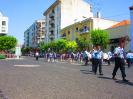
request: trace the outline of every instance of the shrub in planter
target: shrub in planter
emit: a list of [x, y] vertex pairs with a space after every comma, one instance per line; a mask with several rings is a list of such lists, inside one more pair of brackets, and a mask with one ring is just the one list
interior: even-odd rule
[[0, 59], [5, 59], [6, 58], [5, 55], [0, 54]]

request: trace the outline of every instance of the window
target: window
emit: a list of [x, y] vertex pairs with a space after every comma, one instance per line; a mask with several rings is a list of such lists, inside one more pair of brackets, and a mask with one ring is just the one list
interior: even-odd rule
[[68, 35], [70, 35], [70, 31], [68, 31]]
[[2, 30], [2, 32], [6, 32], [6, 30]]
[[78, 31], [78, 27], [76, 27], [76, 31]]
[[2, 25], [6, 25], [6, 21], [2, 21]]

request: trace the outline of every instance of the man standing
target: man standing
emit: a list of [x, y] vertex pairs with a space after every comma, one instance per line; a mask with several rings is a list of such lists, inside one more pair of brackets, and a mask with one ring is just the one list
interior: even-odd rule
[[103, 75], [102, 70], [102, 65], [103, 53], [99, 45], [98, 47], [97, 45], [96, 50], [94, 53], [95, 55], [95, 67], [94, 71], [95, 75], [97, 72], [97, 68], [99, 67], [99, 75]]
[[112, 75], [113, 75], [112, 79], [116, 80], [116, 78], [115, 78], [117, 70], [120, 68], [123, 80], [123, 81], [127, 82], [129, 81], [124, 78], [126, 77], [125, 70], [125, 58], [126, 56], [124, 51], [125, 41], [123, 41], [125, 40], [121, 41], [120, 46], [116, 48], [114, 53], [115, 57], [115, 65]]
[[89, 59], [88, 61], [89, 56], [89, 52], [86, 50], [88, 49], [86, 49], [83, 54], [83, 58], [85, 62], [85, 66], [89, 64], [88, 63]]
[[38, 51], [36, 51], [35, 55], [36, 57], [37, 62], [38, 61], [39, 55]]

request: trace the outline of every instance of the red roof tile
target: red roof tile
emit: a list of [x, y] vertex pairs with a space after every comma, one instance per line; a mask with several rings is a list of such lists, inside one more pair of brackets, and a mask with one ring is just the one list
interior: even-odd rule
[[127, 25], [131, 23], [130, 22], [129, 20], [124, 20], [110, 27], [111, 28], [115, 28], [121, 26]]

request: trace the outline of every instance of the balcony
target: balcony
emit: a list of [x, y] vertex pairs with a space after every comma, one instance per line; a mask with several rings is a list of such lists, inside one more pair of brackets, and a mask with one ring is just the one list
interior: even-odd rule
[[66, 38], [66, 33], [65, 33], [61, 35], [62, 38]]
[[82, 34], [88, 33], [90, 30], [87, 26], [86, 28], [83, 28], [79, 29], [79, 33]]
[[50, 19], [51, 18], [54, 18], [55, 13], [53, 12], [49, 14]]
[[38, 28], [42, 27], [41, 26], [41, 23], [39, 21], [36, 26]]
[[54, 39], [55, 38], [54, 34], [50, 33], [52, 34], [49, 34], [49, 38], [52, 39], [53, 38]]
[[56, 29], [52, 27], [48, 29], [50, 30], [48, 31], [54, 31]]
[[50, 20], [49, 23], [50, 24], [54, 24], [56, 22], [54, 20]]

